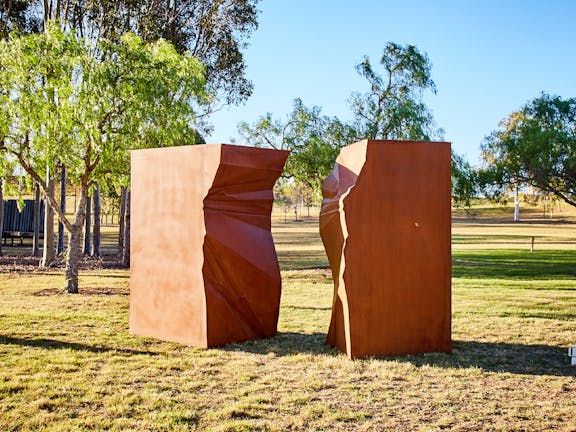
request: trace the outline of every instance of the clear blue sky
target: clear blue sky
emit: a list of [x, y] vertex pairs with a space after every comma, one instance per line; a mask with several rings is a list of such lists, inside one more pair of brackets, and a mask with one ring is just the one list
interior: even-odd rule
[[445, 140], [453, 142], [453, 148], [475, 165], [479, 160], [480, 144], [483, 138], [497, 127], [500, 120], [543, 91], [566, 98], [576, 96], [576, 1], [570, 0], [405, 0], [401, 1], [381, 0], [262, 0], [259, 5], [259, 26], [245, 51], [248, 78], [253, 81], [255, 87], [253, 95], [244, 106], [227, 108], [213, 115], [214, 133], [206, 139], [212, 143], [229, 142], [238, 135], [237, 124], [242, 121], [252, 122], [269, 111], [276, 117], [284, 119], [291, 110], [294, 99], [300, 97], [307, 106], [321, 106], [324, 114], [347, 120], [351, 118], [347, 102], [352, 91], [364, 91], [367, 85], [356, 73], [355, 66], [366, 54], [377, 64], [387, 41], [416, 45], [420, 51], [427, 53], [432, 63], [432, 77], [438, 88], [437, 95], [429, 94], [424, 98], [432, 110], [437, 124], [445, 130]]

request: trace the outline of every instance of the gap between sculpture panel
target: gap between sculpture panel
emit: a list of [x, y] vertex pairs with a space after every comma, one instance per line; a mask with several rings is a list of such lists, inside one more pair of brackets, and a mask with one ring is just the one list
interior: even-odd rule
[[334, 284], [333, 307], [327, 342], [347, 353], [350, 358], [373, 356], [412, 354], [427, 352], [447, 352], [451, 350], [451, 204], [450, 143], [365, 140], [342, 148], [332, 173], [323, 184], [323, 200], [320, 217], [320, 232], [331, 267]]
[[132, 151], [132, 237], [130, 319], [130, 329], [133, 334], [154, 337], [200, 347], [210, 347], [257, 338], [274, 336], [277, 326], [281, 287], [280, 271], [271, 233], [271, 213], [273, 201], [273, 185], [282, 172], [288, 153], [284, 151], [220, 144], [202, 145]]

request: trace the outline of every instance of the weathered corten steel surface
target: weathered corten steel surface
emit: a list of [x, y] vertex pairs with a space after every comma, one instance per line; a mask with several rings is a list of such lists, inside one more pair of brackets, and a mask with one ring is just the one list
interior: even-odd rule
[[276, 335], [281, 289], [280, 271], [271, 233], [271, 212], [273, 201], [273, 185], [282, 172], [288, 153], [284, 151], [219, 144], [201, 145], [132, 151], [130, 332], [136, 335], [148, 336], [198, 347], [209, 347]]
[[347, 353], [350, 358], [430, 352], [447, 352], [451, 350], [451, 167], [450, 144], [443, 142], [424, 142], [363, 140], [342, 149], [331, 174], [323, 184], [323, 200], [320, 217], [320, 232], [329, 260], [335, 285], [332, 313], [327, 342]]

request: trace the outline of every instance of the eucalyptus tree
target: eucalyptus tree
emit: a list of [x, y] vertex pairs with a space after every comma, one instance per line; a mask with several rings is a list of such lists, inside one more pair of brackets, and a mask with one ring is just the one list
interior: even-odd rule
[[[99, 50], [105, 54], [97, 59], [90, 55], [87, 42], [78, 38], [74, 32], [65, 31], [50, 23], [45, 33], [12, 38], [0, 42], [0, 80], [8, 89], [0, 98], [0, 111], [4, 112], [0, 151], [16, 159], [29, 176], [40, 186], [47, 198], [47, 203], [55, 212], [69, 234], [66, 262], [66, 289], [71, 293], [78, 292], [78, 265], [81, 249], [81, 236], [89, 190], [98, 182], [128, 183], [129, 150], [138, 148], [190, 144], [195, 136], [196, 106], [209, 103], [211, 95], [207, 92], [202, 63], [188, 54], [179, 54], [170, 43], [162, 40], [149, 44], [133, 34], [127, 33], [117, 42], [101, 40]], [[59, 163], [66, 165], [68, 181], [79, 189], [79, 197], [73, 219], [67, 218], [54, 198], [47, 194], [48, 185], [42, 176], [46, 168], [54, 170]]]
[[[437, 127], [431, 111], [422, 100], [426, 90], [436, 94], [436, 86], [431, 77], [432, 65], [426, 53], [422, 53], [413, 45], [402, 45], [389, 41], [385, 47], [380, 62], [384, 73], [378, 73], [367, 56], [356, 66], [357, 72], [368, 81], [369, 89], [366, 93], [354, 92], [349, 100], [354, 119], [354, 126], [358, 136], [370, 139], [433, 140], [443, 139], [443, 130]], [[475, 195], [478, 188], [478, 174], [462, 156], [452, 151], [452, 197], [455, 205], [469, 206], [471, 198]]]
[[355, 127], [359, 134], [365, 138], [378, 139], [429, 140], [441, 135], [441, 131], [436, 129], [432, 114], [423, 101], [423, 95], [426, 90], [436, 93], [436, 86], [431, 77], [431, 63], [426, 54], [421, 52], [413, 45], [403, 46], [393, 42], [387, 42], [380, 63], [383, 69], [383, 74], [378, 73], [367, 56], [356, 67], [357, 72], [368, 81], [369, 87], [368, 91], [364, 93], [356, 92], [351, 95], [349, 102], [354, 118]]
[[523, 106], [520, 110], [512, 113], [500, 123], [499, 128], [491, 133], [482, 143], [482, 154], [485, 164], [483, 175], [483, 185], [497, 192], [514, 185], [528, 185], [553, 195], [571, 205], [576, 207], [576, 98], [563, 99], [558, 96], [553, 96], [543, 93]]
[[208, 87], [217, 95], [218, 106], [207, 108], [207, 113], [221, 105], [243, 103], [252, 93], [253, 85], [246, 77], [246, 67], [243, 51], [246, 47], [252, 33], [258, 28], [258, 0], [13, 0], [0, 2], [0, 38], [11, 30], [30, 31], [41, 31], [48, 20], [59, 20], [63, 26], [74, 30], [79, 37], [96, 42], [91, 46], [97, 50], [99, 39], [118, 40], [126, 32], [135, 33], [147, 42], [153, 42], [161, 38], [170, 41], [180, 53], [188, 51], [206, 66], [205, 75]]

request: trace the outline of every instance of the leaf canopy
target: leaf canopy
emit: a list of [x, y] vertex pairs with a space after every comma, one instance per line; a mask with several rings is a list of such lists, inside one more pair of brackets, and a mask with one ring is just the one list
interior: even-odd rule
[[500, 123], [500, 127], [484, 140], [482, 147], [482, 155], [486, 165], [483, 174], [484, 186], [496, 186], [501, 188], [513, 184], [524, 184], [552, 194], [572, 205], [576, 205], [576, 98], [563, 99], [558, 96], [543, 94], [529, 102], [518, 111], [512, 113]]

